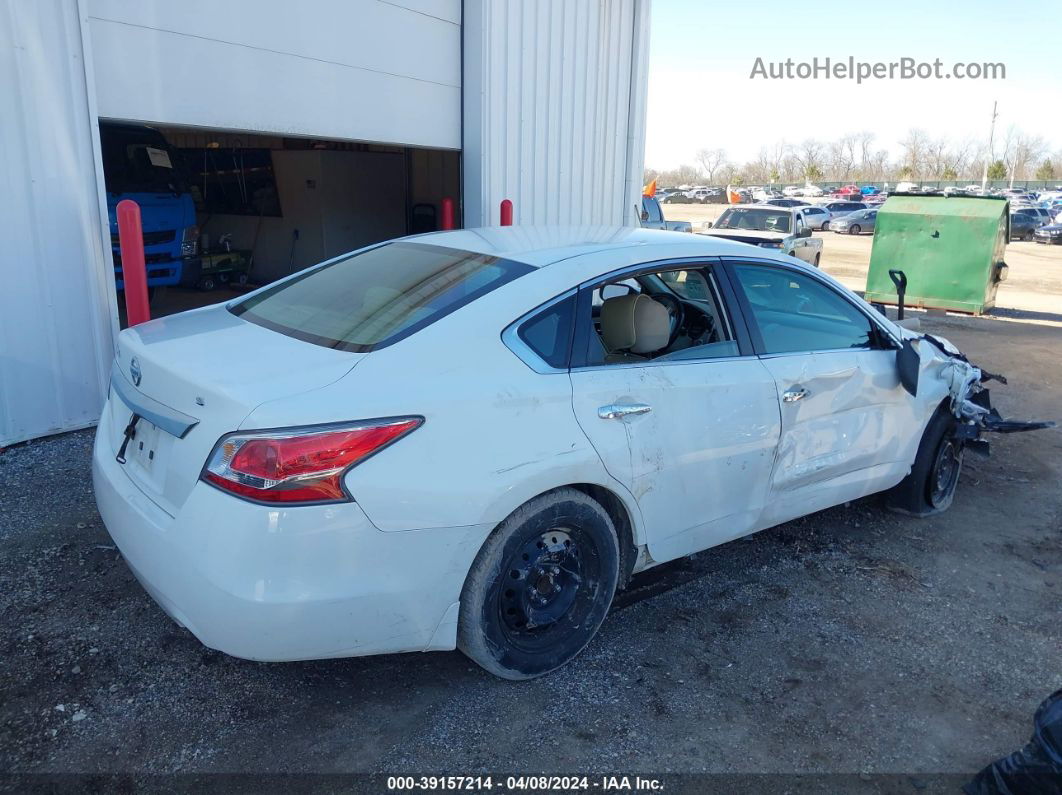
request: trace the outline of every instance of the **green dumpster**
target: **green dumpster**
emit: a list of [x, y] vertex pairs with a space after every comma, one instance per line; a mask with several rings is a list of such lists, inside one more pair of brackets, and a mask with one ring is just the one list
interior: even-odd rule
[[905, 305], [981, 314], [994, 306], [998, 282], [1006, 278], [1004, 254], [1009, 237], [1009, 202], [1004, 198], [897, 194], [886, 199], [877, 215], [865, 296], [866, 300], [888, 304], [897, 304], [896, 288], [889, 276], [889, 270], [902, 270], [907, 278]]

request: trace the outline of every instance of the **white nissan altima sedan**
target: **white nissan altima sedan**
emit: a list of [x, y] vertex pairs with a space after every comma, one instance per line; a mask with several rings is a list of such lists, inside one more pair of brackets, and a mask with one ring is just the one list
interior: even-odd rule
[[120, 333], [109, 396], [95, 439], [93, 481], [101, 517], [135, 575], [164, 609], [208, 646], [245, 659], [288, 660], [459, 648], [488, 671], [513, 680], [541, 675], [572, 659], [598, 631], [615, 593], [638, 571], [843, 502], [888, 489], [892, 505], [919, 515], [945, 509], [953, 498], [965, 447], [997, 416], [982, 397], [983, 374], [946, 342], [899, 328], [823, 273], [788, 257], [721, 239], [627, 228], [553, 229], [513, 227], [446, 232], [392, 241], [341, 256], [234, 301], [152, 321]]

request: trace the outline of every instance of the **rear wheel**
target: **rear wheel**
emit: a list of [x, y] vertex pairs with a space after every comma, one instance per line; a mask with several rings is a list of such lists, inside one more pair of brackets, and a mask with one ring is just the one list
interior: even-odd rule
[[822, 224], [820, 228], [820, 231], [828, 231], [829, 227], [829, 220], [825, 220]]
[[952, 503], [961, 473], [964, 450], [964, 444], [954, 436], [954, 418], [942, 407], [929, 423], [920, 443], [916, 458], [909, 475], [886, 494], [886, 503], [892, 510], [919, 516], [931, 516], [945, 511]]
[[499, 677], [516, 681], [544, 675], [574, 658], [596, 634], [612, 602], [619, 575], [619, 547], [614, 525], [602, 506], [582, 492], [565, 487], [533, 499], [504, 520], [485, 543], [471, 569], [462, 592], [457, 646], [477, 664]]
[[1021, 239], [1026, 242], [1032, 242], [1034, 239], [1034, 234], [1032, 230], [1029, 230], [1024, 233]]
[[849, 225], [848, 233], [852, 235], [858, 235], [861, 231], [861, 227], [857, 224]]

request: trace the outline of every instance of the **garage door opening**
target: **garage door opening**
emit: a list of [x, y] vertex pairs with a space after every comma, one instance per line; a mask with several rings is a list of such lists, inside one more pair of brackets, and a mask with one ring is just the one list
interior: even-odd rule
[[337, 255], [387, 239], [434, 230], [441, 224], [443, 199], [452, 198], [460, 226], [460, 153], [452, 150], [424, 149], [383, 144], [289, 137], [100, 120], [101, 141], [121, 324], [126, 324], [115, 209], [119, 199], [132, 198], [141, 208], [152, 318], [226, 300]]

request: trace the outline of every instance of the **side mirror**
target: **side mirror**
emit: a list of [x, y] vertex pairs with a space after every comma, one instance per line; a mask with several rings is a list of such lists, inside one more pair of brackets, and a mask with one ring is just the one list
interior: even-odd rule
[[702, 228], [711, 228], [715, 225], [713, 221], [707, 221], [702, 223]]
[[602, 301], [635, 293], [636, 292], [632, 286], [620, 283], [616, 284], [605, 284], [598, 289], [599, 295]]
[[899, 379], [903, 388], [913, 396], [917, 396], [918, 379], [920, 367], [920, 355], [909, 339], [905, 339], [896, 354], [896, 362]]
[[812, 236], [812, 230], [808, 227], [802, 227], [797, 233], [796, 238], [808, 238]]
[[642, 222], [648, 221], [649, 219], [649, 215], [648, 211], [644, 210], [640, 213], [640, 218]]

